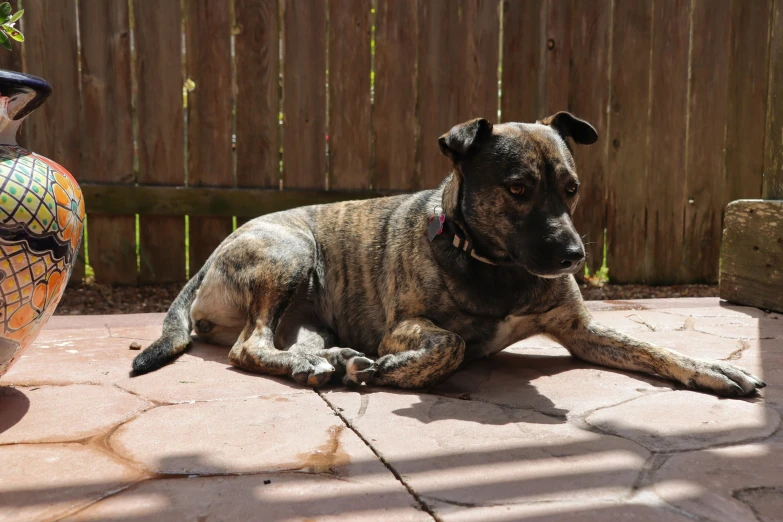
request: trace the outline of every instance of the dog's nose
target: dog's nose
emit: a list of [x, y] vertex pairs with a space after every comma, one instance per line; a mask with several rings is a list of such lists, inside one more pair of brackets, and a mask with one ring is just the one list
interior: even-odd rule
[[584, 251], [580, 248], [573, 248], [565, 251], [563, 258], [560, 264], [562, 268], [566, 269], [571, 267], [577, 265], [583, 261], [585, 257]]

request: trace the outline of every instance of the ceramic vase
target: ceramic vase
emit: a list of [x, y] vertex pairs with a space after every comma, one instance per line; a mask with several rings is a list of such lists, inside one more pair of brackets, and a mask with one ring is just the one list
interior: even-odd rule
[[45, 101], [51, 92], [51, 86], [41, 78], [9, 71], [0, 71], [0, 378], [34, 340], [54, 311], [62, 295], [75, 262], [81, 242], [84, 217], [84, 202], [80, 188], [69, 172], [53, 161], [18, 146], [16, 139], [17, 130], [25, 118]]

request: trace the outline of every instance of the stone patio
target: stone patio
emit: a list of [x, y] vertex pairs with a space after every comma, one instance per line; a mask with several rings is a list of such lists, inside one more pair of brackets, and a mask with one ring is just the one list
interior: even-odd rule
[[335, 387], [317, 392], [286, 380], [246, 374], [227, 365], [226, 349], [198, 343], [175, 363], [144, 377], [128, 378], [134, 340], [144, 345], [158, 336], [163, 315], [54, 317], [36, 343], [0, 382], [0, 520], [198, 520], [494, 520], [783, 521], [783, 316], [707, 298], [588, 303], [598, 320], [628, 333], [697, 357], [729, 360], [761, 376], [768, 384], [759, 398], [727, 400], [685, 390], [655, 378], [594, 367], [572, 359], [560, 345], [543, 338], [532, 338], [424, 393], [362, 387], [357, 392]]

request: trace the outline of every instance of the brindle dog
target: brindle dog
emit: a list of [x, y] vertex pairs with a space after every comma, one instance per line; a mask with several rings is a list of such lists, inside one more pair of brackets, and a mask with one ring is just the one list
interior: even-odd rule
[[510, 123], [494, 125], [480, 118], [456, 126], [438, 140], [443, 153], [450, 158], [455, 169], [439, 188], [401, 196], [301, 208], [259, 217], [239, 228], [223, 242], [175, 300], [165, 318], [162, 336], [135, 359], [132, 369], [139, 374], [160, 368], [190, 345], [192, 331], [214, 343], [232, 345], [228, 360], [238, 368], [270, 375], [291, 375], [297, 382], [317, 387], [340, 377], [345, 384], [367, 383], [412, 388], [428, 387], [452, 374], [463, 362], [489, 356], [530, 335], [545, 334], [557, 340], [576, 357], [600, 365], [658, 375], [696, 389], [727, 396], [746, 396], [765, 386], [757, 377], [727, 362], [700, 360], [632, 338], [596, 323], [586, 310], [573, 275], [583, 268], [584, 246], [570, 219], [578, 200], [579, 184], [568, 138], [579, 144], [592, 144], [599, 138], [593, 126], [563, 111], [534, 124]]

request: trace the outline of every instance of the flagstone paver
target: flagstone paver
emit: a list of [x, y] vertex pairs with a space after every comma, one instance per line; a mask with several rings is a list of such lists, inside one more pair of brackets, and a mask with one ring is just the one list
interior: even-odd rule
[[717, 399], [650, 376], [599, 368], [577, 360], [550, 338], [530, 338], [489, 359], [477, 362], [433, 389], [414, 392], [365, 387], [356, 390], [334, 387], [318, 392], [285, 379], [250, 375], [227, 364], [227, 348], [197, 343], [175, 363], [149, 375], [130, 377], [130, 362], [140, 352], [128, 349], [131, 343], [148, 344], [160, 333], [163, 314], [53, 318], [38, 340], [0, 382], [0, 521], [72, 520], [404, 520], [669, 521], [778, 520], [783, 509], [783, 427], [783, 315], [722, 303], [714, 298], [587, 302], [596, 319], [631, 335], [702, 358], [728, 360], [761, 376], [768, 385], [758, 397], [740, 400]]
[[20, 444], [0, 446], [0, 522], [19, 521], [52, 520], [73, 512], [109, 494], [144, 478], [143, 474], [117, 460], [99, 449], [79, 444]]
[[0, 433], [0, 444], [36, 442], [64, 442], [81, 440], [98, 434], [148, 408], [151, 404], [144, 400], [111, 386], [82, 385], [54, 386], [16, 387], [11, 394], [8, 388], [0, 387], [0, 411], [15, 418], [19, 411], [19, 421]]
[[655, 473], [654, 490], [663, 500], [689, 513], [713, 520], [727, 520], [739, 522], [748, 522], [780, 520], [783, 510], [783, 437], [774, 441], [711, 449], [674, 455]]

